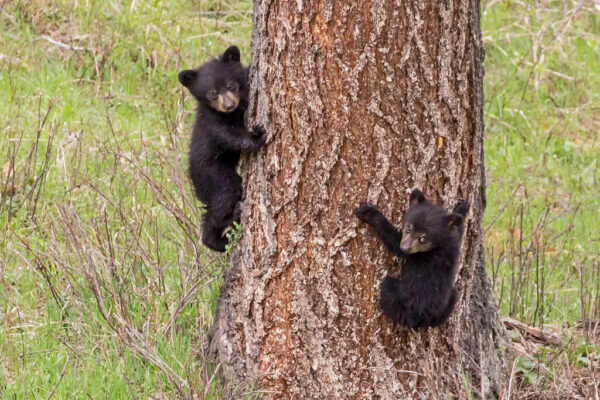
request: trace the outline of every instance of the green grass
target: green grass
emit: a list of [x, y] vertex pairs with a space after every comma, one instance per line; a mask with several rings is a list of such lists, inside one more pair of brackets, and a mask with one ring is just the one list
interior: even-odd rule
[[[199, 65], [209, 54], [217, 54], [232, 41], [240, 44], [245, 60], [249, 61], [250, 3], [233, 1], [140, 2], [131, 10], [131, 2], [88, 1], [74, 7], [72, 1], [8, 1], [0, 18], [0, 124], [3, 128], [0, 143], [2, 188], [6, 183], [14, 195], [4, 194], [0, 201], [0, 242], [0, 294], [0, 398], [83, 398], [132, 399], [194, 392], [199, 397], [216, 398], [241, 391], [232, 384], [215, 384], [215, 367], [204, 361], [201, 349], [214, 310], [223, 258], [205, 254], [198, 240], [198, 203], [192, 199], [185, 175], [188, 113], [194, 105], [189, 101], [184, 108], [182, 90], [176, 77], [178, 70]], [[44, 34], [59, 42], [88, 50], [65, 49], [44, 39]]]
[[[186, 101], [175, 74], [181, 69], [195, 66], [232, 43], [240, 45], [245, 63], [249, 61], [251, 2], [193, 0], [170, 2], [13, 0], [0, 2], [0, 188], [0, 269], [0, 398], [108, 398], [130, 399], [169, 398], [192, 392], [203, 399], [242, 394], [245, 389], [228, 382], [216, 384], [214, 366], [204, 361], [202, 349], [215, 305], [224, 258], [205, 253], [198, 240], [198, 203], [193, 199], [184, 171], [192, 101]], [[599, 318], [600, 218], [598, 163], [600, 116], [600, 15], [587, 5], [572, 15], [573, 4], [554, 2], [520, 5], [516, 2], [490, 1], [482, 4], [486, 67], [485, 95], [487, 191], [488, 205], [485, 216], [489, 270], [503, 313], [533, 324], [575, 322], [583, 318]], [[572, 363], [595, 359], [587, 344], [576, 344]], [[44, 36], [79, 49], [65, 49], [46, 40]]]
[[[599, 175], [598, 155], [600, 151], [600, 16], [593, 8], [582, 7], [575, 12], [575, 6], [560, 2], [527, 3], [490, 1], [482, 5], [486, 62], [485, 109], [486, 129], [485, 144], [488, 185], [487, 193], [488, 205], [484, 221], [487, 232], [488, 262], [493, 263], [496, 293], [501, 300], [502, 311], [529, 323], [574, 321], [591, 315], [582, 315], [581, 299], [600, 307], [597, 281], [589, 279], [600, 271], [600, 235], [596, 227], [600, 224]], [[597, 319], [600, 314], [600, 309], [592, 310], [587, 304]]]

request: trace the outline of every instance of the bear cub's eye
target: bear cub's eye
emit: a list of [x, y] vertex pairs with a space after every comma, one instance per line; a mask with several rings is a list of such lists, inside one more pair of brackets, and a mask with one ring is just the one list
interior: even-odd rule
[[419, 242], [423, 244], [427, 242], [426, 238], [424, 237], [426, 236], [423, 236], [419, 238]]
[[237, 82], [233, 81], [229, 81], [228, 83], [227, 81], [227, 89], [233, 92], [236, 92], [239, 88], [239, 86]]
[[209, 100], [216, 100], [218, 97], [218, 91], [213, 89], [208, 92], [207, 96]]
[[405, 231], [407, 234], [410, 233], [410, 227], [411, 226], [407, 225], [406, 224]]

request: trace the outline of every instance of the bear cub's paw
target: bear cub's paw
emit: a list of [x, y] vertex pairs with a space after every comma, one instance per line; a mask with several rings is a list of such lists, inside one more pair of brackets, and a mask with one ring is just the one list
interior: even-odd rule
[[464, 218], [468, 212], [470, 208], [470, 206], [469, 202], [463, 199], [459, 199], [456, 205], [453, 210], [453, 213], [456, 214], [460, 215]]
[[264, 137], [266, 140], [266, 131], [263, 125], [259, 124], [257, 124], [253, 126], [252, 130], [253, 134], [257, 137]]
[[376, 206], [371, 203], [367, 202], [362, 202], [354, 211], [354, 215], [362, 221], [367, 223], [372, 222], [381, 214], [377, 209]]

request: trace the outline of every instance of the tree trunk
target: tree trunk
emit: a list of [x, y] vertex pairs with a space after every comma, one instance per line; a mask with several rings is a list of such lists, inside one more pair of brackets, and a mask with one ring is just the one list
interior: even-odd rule
[[[474, 0], [423, 1], [257, 0], [254, 6], [254, 21], [250, 120], [265, 124], [271, 139], [259, 154], [243, 161], [245, 199], [242, 208], [243, 237], [235, 250], [223, 285], [210, 347], [237, 378], [254, 378], [267, 399], [358, 399], [467, 398], [467, 390], [482, 398], [497, 398], [504, 371], [502, 347], [504, 334], [485, 271], [481, 224], [485, 201], [482, 106], [483, 52], [479, 21], [479, 3]], [[372, 201], [397, 225], [406, 209], [409, 191], [417, 186], [433, 201], [451, 207], [459, 197], [469, 199], [472, 210], [467, 218], [457, 278], [459, 301], [447, 325], [437, 328], [412, 330], [391, 324], [378, 308], [379, 285], [386, 273], [396, 276], [402, 264], [387, 253], [372, 231], [352, 214], [360, 201]]]

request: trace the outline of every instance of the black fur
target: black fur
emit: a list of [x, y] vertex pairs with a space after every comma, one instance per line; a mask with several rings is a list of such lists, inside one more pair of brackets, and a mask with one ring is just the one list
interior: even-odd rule
[[254, 135], [245, 128], [244, 114], [247, 108], [248, 86], [248, 70], [241, 65], [239, 48], [231, 46], [217, 59], [213, 59], [192, 70], [184, 70], [179, 73], [179, 80], [197, 100], [198, 106], [189, 152], [189, 172], [198, 199], [206, 205], [206, 211], [203, 217], [203, 230], [202, 241], [208, 247], [217, 251], [224, 251], [227, 240], [223, 236], [223, 231], [239, 219], [239, 204], [242, 193], [242, 181], [236, 170], [242, 151], [257, 151], [265, 142], [264, 130], [259, 126], [253, 128]]
[[416, 243], [428, 249], [409, 254], [405, 251], [414, 249], [400, 247], [411, 240], [403, 240], [403, 232], [397, 230], [373, 204], [363, 202], [355, 211], [355, 215], [362, 221], [371, 225], [376, 234], [388, 250], [397, 256], [405, 259], [399, 278], [387, 277], [382, 281], [380, 304], [385, 315], [398, 324], [413, 328], [437, 326], [446, 322], [454, 308], [457, 298], [457, 293], [453, 286], [463, 229], [463, 220], [469, 209], [469, 202], [459, 201], [452, 213], [447, 214], [443, 207], [428, 202], [422, 192], [415, 188], [411, 194], [409, 200], [410, 205], [404, 217], [404, 235], [422, 237], [426, 244]]

